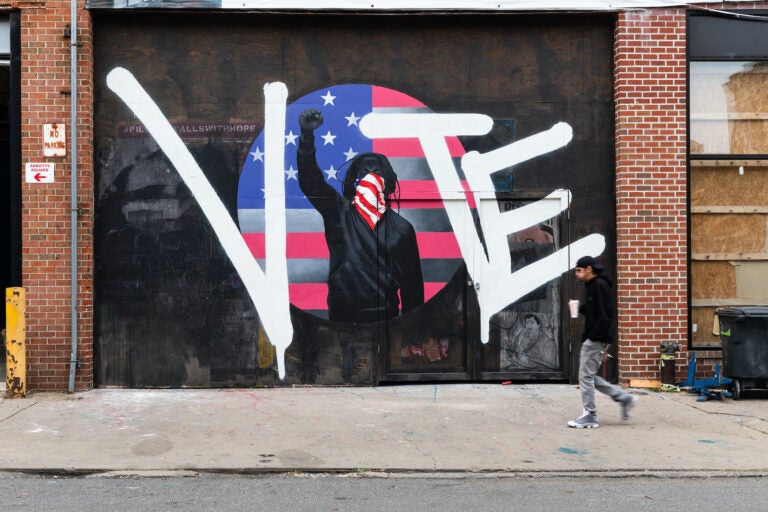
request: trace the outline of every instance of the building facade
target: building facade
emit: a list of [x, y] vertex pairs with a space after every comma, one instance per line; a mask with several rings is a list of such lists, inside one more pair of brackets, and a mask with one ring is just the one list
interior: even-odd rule
[[[689, 29], [713, 19], [742, 21], [730, 11], [760, 13], [758, 4], [592, 3], [567, 11], [514, 1], [483, 9], [427, 2], [408, 11], [384, 4], [373, 8], [339, 2], [321, 12], [296, 3], [273, 9], [250, 9], [246, 3], [114, 3], [95, 0], [85, 3], [14, 4], [8, 8], [8, 211], [10, 230], [6, 284], [26, 290], [27, 389], [80, 390], [95, 387], [217, 387], [300, 384], [369, 385], [392, 382], [574, 381], [583, 320], [568, 315], [567, 300], [584, 296], [571, 270], [580, 255], [599, 256], [615, 285], [617, 313], [615, 353], [606, 375], [623, 383], [660, 379], [660, 347], [674, 345], [678, 377], [685, 373], [690, 351], [698, 352], [704, 373], [720, 358], [716, 336], [699, 337], [712, 329], [717, 306], [762, 302], [735, 285], [711, 286], [710, 253], [722, 254], [718, 262], [742, 269], [732, 251], [697, 250], [711, 225], [730, 221], [694, 208], [693, 186], [711, 190], [705, 169], [726, 169], [733, 154], [758, 169], [761, 150], [689, 150]], [[360, 189], [367, 153], [375, 153], [383, 191]], [[323, 124], [302, 134], [301, 114], [319, 111]], [[382, 206], [365, 213], [365, 203], [379, 198]], [[756, 231], [749, 230], [733, 237], [752, 240]]]

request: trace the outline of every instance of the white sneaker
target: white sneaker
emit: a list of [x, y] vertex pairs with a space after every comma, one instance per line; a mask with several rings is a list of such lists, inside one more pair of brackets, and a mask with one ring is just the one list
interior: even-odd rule
[[569, 427], [576, 428], [598, 428], [599, 426], [597, 419], [597, 414], [588, 412], [584, 411], [586, 412], [580, 417], [570, 421], [567, 423]]

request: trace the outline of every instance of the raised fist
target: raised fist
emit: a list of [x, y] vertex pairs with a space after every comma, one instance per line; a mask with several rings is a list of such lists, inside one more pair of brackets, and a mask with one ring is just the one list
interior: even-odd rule
[[320, 111], [316, 109], [306, 109], [299, 114], [299, 119], [300, 129], [303, 131], [313, 131], [322, 125], [324, 121], [323, 117]]

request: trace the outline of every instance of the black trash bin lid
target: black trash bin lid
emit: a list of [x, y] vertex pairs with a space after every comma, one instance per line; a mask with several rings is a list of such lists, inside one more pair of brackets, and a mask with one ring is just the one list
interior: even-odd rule
[[720, 317], [726, 317], [739, 319], [752, 318], [768, 318], [768, 306], [747, 306], [745, 307], [738, 307], [724, 308], [716, 311], [716, 314]]

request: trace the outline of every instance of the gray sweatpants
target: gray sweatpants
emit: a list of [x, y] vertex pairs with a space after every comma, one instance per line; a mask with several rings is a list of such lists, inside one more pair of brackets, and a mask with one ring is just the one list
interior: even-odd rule
[[614, 401], [618, 401], [625, 394], [620, 387], [613, 385], [598, 375], [596, 375], [602, 363], [603, 354], [608, 345], [601, 342], [596, 342], [588, 339], [583, 342], [580, 353], [579, 370], [579, 381], [583, 406], [586, 411], [596, 414], [595, 395], [595, 389], [613, 398]]

